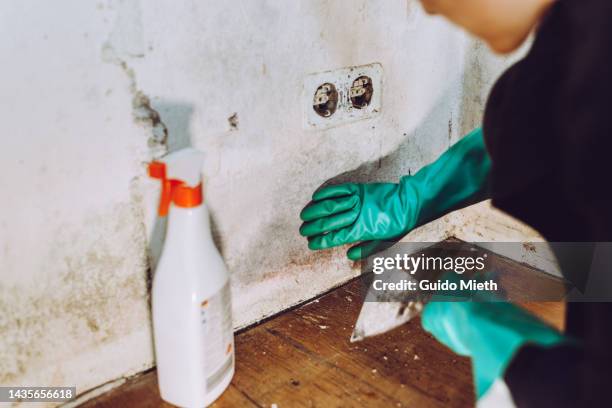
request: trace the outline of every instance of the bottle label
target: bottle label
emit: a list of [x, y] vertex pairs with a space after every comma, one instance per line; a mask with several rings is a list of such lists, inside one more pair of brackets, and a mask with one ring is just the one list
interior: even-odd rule
[[212, 297], [201, 302], [200, 313], [203, 333], [204, 345], [204, 360], [203, 364], [206, 375], [206, 387], [207, 391], [211, 390], [223, 380], [233, 367], [234, 363], [234, 342], [231, 309], [231, 297], [229, 280], [220, 291]]

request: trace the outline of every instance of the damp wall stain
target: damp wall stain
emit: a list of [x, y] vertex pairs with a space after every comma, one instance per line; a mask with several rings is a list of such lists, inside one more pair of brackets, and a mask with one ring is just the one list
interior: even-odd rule
[[[59, 261], [56, 265], [49, 265], [55, 272], [43, 281], [37, 281], [26, 290], [18, 286], [0, 286], [0, 384], [14, 384], [37, 383], [27, 380], [41, 376], [34, 371], [62, 371], [61, 366], [78, 357], [79, 353], [99, 347], [149, 325], [147, 277], [146, 242], [143, 227], [133, 221], [142, 217], [136, 204], [117, 204], [108, 212], [89, 217], [83, 221], [87, 228], [76, 229], [72, 226], [61, 227], [57, 232], [58, 240], [49, 247], [47, 255], [50, 262]], [[48, 385], [64, 385], [76, 380], [67, 373], [59, 376], [57, 383]], [[151, 346], [146, 343], [141, 346], [146, 348]]]

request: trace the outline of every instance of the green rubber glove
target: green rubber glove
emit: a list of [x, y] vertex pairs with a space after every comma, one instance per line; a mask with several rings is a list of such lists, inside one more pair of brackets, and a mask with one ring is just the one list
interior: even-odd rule
[[530, 343], [546, 346], [558, 344], [566, 340], [560, 333], [524, 310], [510, 303], [502, 301], [439, 301], [434, 299], [424, 307], [421, 318], [423, 328], [452, 350], [458, 354], [471, 357], [477, 398], [481, 398], [496, 379], [501, 377], [518, 349], [525, 344]]
[[439, 217], [455, 209], [463, 207], [487, 198], [487, 181], [491, 163], [484, 142], [482, 131], [479, 127], [467, 135], [441, 155], [436, 161], [424, 167], [413, 176], [403, 176], [399, 183], [378, 183], [360, 184], [350, 183], [326, 187], [314, 193], [311, 202], [299, 214], [304, 223], [300, 229], [300, 234], [308, 237], [310, 250], [318, 250], [358, 242], [362, 243], [349, 249], [347, 256], [353, 260], [360, 259], [391, 245], [380, 240], [397, 240], [416, 227]]

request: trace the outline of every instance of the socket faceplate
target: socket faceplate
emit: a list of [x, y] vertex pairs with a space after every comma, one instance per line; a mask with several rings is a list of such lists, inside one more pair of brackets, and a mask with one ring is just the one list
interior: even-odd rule
[[[307, 75], [304, 80], [302, 102], [304, 113], [304, 127], [308, 129], [319, 130], [341, 125], [359, 120], [372, 118], [380, 113], [382, 104], [383, 69], [379, 62], [367, 65], [343, 68], [335, 70]], [[327, 103], [326, 95], [321, 92], [327, 87], [321, 88], [326, 84], [333, 84], [337, 93], [337, 101], [334, 112], [326, 116], [320, 113], [325, 112], [323, 104]]]

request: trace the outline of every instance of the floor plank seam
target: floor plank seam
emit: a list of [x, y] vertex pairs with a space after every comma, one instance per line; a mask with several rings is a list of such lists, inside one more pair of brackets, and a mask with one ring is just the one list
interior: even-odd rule
[[[389, 399], [399, 402], [396, 397], [389, 394], [375, 385], [375, 383], [368, 382], [366, 377], [359, 377], [352, 373], [332, 363], [327, 359], [322, 358], [316, 353], [312, 351], [297, 341], [273, 329], [265, 328], [266, 331], [272, 335], [279, 338], [293, 347], [309, 356], [316, 361], [326, 365], [330, 368], [336, 369], [365, 385], [373, 388]], [[423, 390], [410, 385], [404, 385], [407, 387], [425, 397], [437, 403], [445, 403], [447, 402], [434, 396]]]
[[235, 385], [233, 384], [231, 385], [239, 392], [248, 400], [252, 403], [259, 408], [264, 408], [264, 406], [260, 404], [248, 394], [244, 391]]

